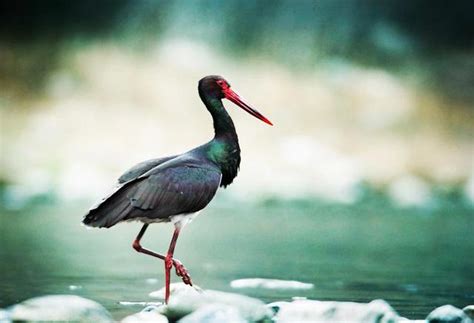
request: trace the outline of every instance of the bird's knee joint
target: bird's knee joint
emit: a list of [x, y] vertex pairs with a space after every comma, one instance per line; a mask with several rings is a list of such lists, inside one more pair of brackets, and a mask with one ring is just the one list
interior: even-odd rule
[[139, 241], [138, 240], [134, 240], [132, 244], [133, 249], [134, 249], [138, 252], [139, 252], [143, 249], [142, 248]]
[[165, 265], [167, 269], [171, 269], [173, 267], [174, 263], [174, 261], [171, 255], [167, 255], [165, 258]]

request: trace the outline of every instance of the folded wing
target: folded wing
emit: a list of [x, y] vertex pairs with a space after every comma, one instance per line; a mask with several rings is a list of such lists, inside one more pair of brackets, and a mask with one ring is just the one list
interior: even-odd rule
[[145, 217], [150, 220], [162, 220], [166, 221], [173, 215], [193, 213], [202, 209], [212, 200], [219, 186], [221, 179], [221, 173], [218, 167], [207, 163], [201, 163], [195, 160], [178, 159], [166, 162], [125, 183], [120, 184], [115, 191], [99, 204], [93, 207], [85, 217], [83, 223], [90, 226], [99, 227], [109, 227], [121, 221]]

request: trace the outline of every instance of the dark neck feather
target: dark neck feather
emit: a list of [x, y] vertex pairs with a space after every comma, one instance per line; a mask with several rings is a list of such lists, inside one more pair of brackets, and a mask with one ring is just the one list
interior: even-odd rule
[[225, 187], [230, 184], [237, 175], [240, 164], [240, 149], [237, 134], [232, 120], [223, 105], [221, 99], [210, 97], [201, 91], [199, 91], [200, 96], [205, 105], [212, 116], [215, 134], [214, 138], [209, 144], [209, 158], [213, 160], [219, 167], [222, 173], [222, 177], [221, 186]]

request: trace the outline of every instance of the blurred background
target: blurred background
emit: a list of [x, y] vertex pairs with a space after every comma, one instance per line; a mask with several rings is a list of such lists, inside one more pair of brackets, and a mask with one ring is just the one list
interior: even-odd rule
[[[241, 170], [233, 185], [218, 194], [207, 210], [189, 226], [178, 244], [177, 254], [203, 288], [229, 290], [232, 279], [254, 277], [293, 279], [315, 284], [311, 291], [251, 290], [238, 291], [269, 301], [301, 296], [319, 299], [363, 301], [385, 298], [402, 314], [412, 318], [422, 317], [437, 305], [448, 303], [461, 307], [474, 302], [473, 264], [474, 192], [474, 43], [471, 1], [322, 0], [228, 1], [150, 1], [146, 0], [52, 1], [0, 1], [0, 291], [0, 308], [30, 297], [50, 293], [76, 293], [102, 302], [117, 318], [135, 310], [118, 301], [149, 301], [147, 293], [163, 285], [162, 264], [134, 253], [130, 246], [140, 224], [121, 225], [109, 230], [87, 230], [79, 225], [89, 206], [104, 195], [123, 171], [144, 159], [184, 152], [213, 138], [212, 122], [197, 93], [197, 81], [207, 74], [222, 74], [236, 90], [276, 125], [269, 127], [226, 102], [237, 129], [242, 150]], [[153, 227], [144, 239], [151, 249], [166, 250], [172, 227], [161, 225]]]

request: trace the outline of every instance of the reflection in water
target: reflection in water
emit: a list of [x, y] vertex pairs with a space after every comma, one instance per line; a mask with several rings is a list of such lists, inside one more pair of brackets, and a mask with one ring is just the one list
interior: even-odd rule
[[[296, 296], [322, 300], [367, 301], [379, 298], [385, 299], [402, 315], [412, 318], [421, 318], [438, 305], [450, 303], [460, 308], [474, 302], [473, 258], [469, 256], [474, 247], [474, 241], [471, 234], [472, 220], [468, 210], [461, 207], [446, 207], [428, 214], [424, 211], [400, 211], [392, 209], [380, 201], [350, 206], [327, 205], [309, 201], [296, 203], [276, 201], [246, 207], [224, 206], [220, 199], [188, 226], [177, 248], [176, 255], [189, 269], [195, 282], [203, 288], [244, 293], [267, 301], [286, 300]], [[88, 230], [79, 224], [86, 205], [71, 207], [40, 207], [24, 212], [4, 212], [0, 217], [1, 236], [0, 263], [2, 267], [0, 308], [33, 296], [58, 293], [81, 295], [100, 302], [117, 318], [139, 310], [147, 303], [155, 301], [147, 295], [163, 286], [163, 264], [155, 259], [137, 254], [130, 245], [141, 224], [136, 223], [120, 225], [109, 230]], [[229, 285], [232, 280], [253, 277], [301, 281], [314, 284], [314, 288], [297, 290], [246, 288], [235, 290]], [[165, 250], [172, 230], [170, 225], [154, 225], [143, 241], [144, 245], [157, 250]]]

